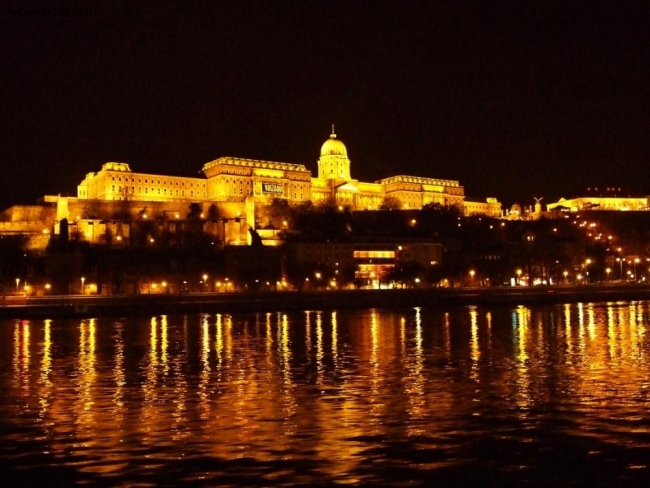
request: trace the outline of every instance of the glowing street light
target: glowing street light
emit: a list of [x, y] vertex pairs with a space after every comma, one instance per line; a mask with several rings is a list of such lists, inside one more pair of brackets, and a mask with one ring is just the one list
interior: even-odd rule
[[563, 270], [564, 281], [566, 284], [568, 273], [569, 272], [565, 270], [564, 272]]
[[19, 292], [19, 288], [20, 278], [16, 278], [15, 280], [16, 284], [16, 290], [17, 294]]
[[85, 277], [81, 277], [81, 294], [84, 294], [84, 289]]
[[620, 278], [622, 281], [623, 277], [623, 273], [622, 269], [623, 263], [623, 259], [622, 259], [619, 257], [617, 257], [616, 260], [620, 265]]
[[606, 268], [605, 270], [607, 277], [607, 281], [609, 281], [609, 277], [611, 272], [611, 268], [607, 267], [609, 268]]
[[473, 269], [469, 271], [470, 277], [470, 284], [473, 285], [473, 280], [475, 273], [475, 269], [474, 271]]
[[521, 268], [516, 270], [517, 278], [517, 285], [519, 285], [521, 284], [520, 279], [522, 272]]

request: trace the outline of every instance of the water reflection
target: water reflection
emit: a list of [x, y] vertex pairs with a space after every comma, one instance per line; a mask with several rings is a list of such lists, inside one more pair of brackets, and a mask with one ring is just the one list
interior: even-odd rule
[[[650, 383], [648, 376], [647, 302], [490, 309], [471, 307], [447, 311], [414, 308], [410, 310], [310, 311], [292, 314], [159, 316], [148, 319], [15, 321], [3, 323], [0, 358], [12, 367], [4, 368], [0, 381], [5, 398], [0, 407], [3, 428], [0, 442], [23, 442], [18, 432], [32, 431], [31, 438], [46, 441], [49, 464], [71, 466], [86, 481], [109, 475], [127, 485], [136, 472], [154, 476], [181, 456], [222, 461], [244, 459], [266, 464], [267, 469], [256, 473], [271, 485], [284, 476], [305, 481], [371, 482], [379, 474], [366, 471], [367, 463], [408, 467], [412, 471], [448, 469], [477, 461], [473, 440], [490, 437], [520, 443], [538, 442], [556, 428], [562, 434], [622, 448], [646, 448], [650, 443], [647, 402]], [[521, 448], [508, 460], [492, 460], [506, 472], [513, 465], [533, 469], [538, 462]], [[195, 470], [189, 463], [178, 479], [194, 480]], [[226, 469], [212, 466], [204, 475], [218, 479]], [[416, 452], [429, 450], [436, 452], [423, 460]], [[646, 470], [645, 463], [636, 462], [634, 470]], [[306, 474], [299, 466], [311, 466]], [[10, 460], [20, 466], [19, 457]]]

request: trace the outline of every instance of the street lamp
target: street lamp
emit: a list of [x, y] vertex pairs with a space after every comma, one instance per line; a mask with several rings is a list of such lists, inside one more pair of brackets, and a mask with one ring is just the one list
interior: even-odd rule
[[516, 271], [517, 277], [517, 285], [520, 285], [520, 277], [522, 273], [522, 271], [521, 269], [517, 269]]
[[207, 280], [208, 276], [207, 274], [203, 274], [203, 281], [205, 285], [207, 291], [209, 291], [209, 285]]
[[638, 257], [634, 259], [634, 274], [636, 277], [636, 266], [640, 261], [640, 259]]
[[564, 270], [566, 271], [563, 271], [564, 280], [565, 284], [566, 284], [568, 273], [568, 271]]
[[85, 277], [81, 277], [81, 293], [83, 296], [84, 292], [84, 289]]
[[16, 290], [17, 294], [19, 292], [19, 288], [20, 278], [16, 278], [15, 280], [16, 284]]
[[611, 267], [610, 269], [609, 267], [605, 269], [605, 270], [607, 277], [607, 281], [609, 281], [609, 276], [611, 272]]
[[473, 287], [473, 279], [475, 274], [475, 270], [471, 270], [469, 271], [470, 277], [470, 283]]

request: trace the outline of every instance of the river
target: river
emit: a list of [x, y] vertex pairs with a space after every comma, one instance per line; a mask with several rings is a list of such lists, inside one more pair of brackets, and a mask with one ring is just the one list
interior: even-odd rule
[[271, 313], [203, 314], [113, 318], [0, 321], [0, 469], [5, 480], [15, 485], [96, 484], [115, 486], [331, 486], [340, 484], [403, 486], [439, 484], [613, 486], [642, 484], [650, 475], [650, 301], [520, 306], [380, 309]]

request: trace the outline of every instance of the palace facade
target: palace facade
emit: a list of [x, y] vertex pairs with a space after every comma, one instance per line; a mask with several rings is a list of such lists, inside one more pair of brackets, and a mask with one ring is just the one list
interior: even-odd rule
[[352, 178], [346, 147], [333, 131], [329, 138], [322, 145], [318, 162], [318, 176], [314, 178], [305, 165], [230, 157], [222, 157], [203, 165], [202, 172], [205, 177], [193, 178], [139, 173], [134, 173], [127, 163], [108, 162], [104, 164], [99, 172], [88, 174], [78, 186], [77, 199], [90, 200], [172, 202], [188, 201], [244, 204], [251, 200], [256, 204], [266, 204], [277, 198], [286, 200], [294, 206], [309, 201], [317, 205], [329, 204], [352, 210], [376, 210], [384, 206], [403, 209], [419, 209], [431, 203], [449, 206], [455, 205], [463, 209], [465, 214], [484, 214], [496, 217], [501, 216], [501, 206], [493, 197], [483, 202], [465, 202], [464, 188], [455, 180], [399, 175], [372, 182], [362, 182]]

